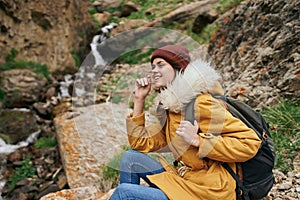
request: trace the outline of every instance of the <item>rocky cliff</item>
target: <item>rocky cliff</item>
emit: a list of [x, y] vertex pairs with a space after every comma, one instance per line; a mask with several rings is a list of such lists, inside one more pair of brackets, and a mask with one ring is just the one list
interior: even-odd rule
[[272, 0], [268, 1], [262, 0], [253, 0], [243, 2], [240, 6], [218, 19], [220, 27], [213, 36], [209, 46], [209, 52], [215, 64], [217, 69], [221, 72], [228, 95], [238, 98], [255, 107], [261, 107], [276, 103], [279, 97], [300, 98], [300, 4], [298, 0]]
[[75, 71], [76, 65], [73, 56], [83, 57], [86, 52], [84, 52], [90, 40], [91, 33], [94, 32], [93, 22], [88, 12], [90, 3], [84, 0], [64, 0], [42, 1], [34, 0], [30, 1], [0, 0], [0, 46], [1, 50], [0, 59], [0, 63], [4, 63], [6, 57], [13, 48], [19, 52], [17, 59], [27, 61], [34, 61], [38, 63], [46, 64], [51, 72], [60, 71]]

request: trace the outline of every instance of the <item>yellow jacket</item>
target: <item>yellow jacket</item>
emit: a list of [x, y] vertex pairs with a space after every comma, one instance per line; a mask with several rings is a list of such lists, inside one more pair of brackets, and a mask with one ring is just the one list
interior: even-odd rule
[[[145, 126], [145, 118], [144, 113], [138, 116], [133, 117], [129, 115], [126, 120], [128, 137], [131, 148], [141, 152], [151, 152], [156, 151], [168, 146], [176, 159], [182, 161], [186, 166], [190, 167], [190, 171], [186, 172], [183, 177], [167, 172], [149, 176], [150, 181], [156, 185], [172, 200], [199, 200], [218, 199], [227, 200], [236, 199], [235, 189], [236, 185], [235, 181], [227, 171], [221, 166], [222, 162], [227, 162], [235, 172], [237, 162], [243, 162], [255, 156], [260, 146], [261, 142], [254, 131], [246, 126], [242, 122], [231, 115], [227, 110], [223, 102], [214, 98], [210, 94], [203, 92], [197, 95], [194, 107], [195, 111], [195, 118], [198, 122], [199, 127], [200, 143], [199, 148], [189, 146], [175, 133], [180, 123], [185, 118], [180, 112], [176, 112], [180, 106], [183, 112], [185, 104], [180, 97], [176, 106], [172, 105], [172, 109], [166, 109], [166, 113], [165, 123], [159, 123], [148, 126]], [[211, 91], [216, 89], [215, 80], [210, 77], [214, 83], [210, 86], [205, 86], [203, 90]], [[173, 101], [168, 97], [163, 100], [164, 104], [168, 100]], [[169, 86], [167, 90], [173, 87]]]

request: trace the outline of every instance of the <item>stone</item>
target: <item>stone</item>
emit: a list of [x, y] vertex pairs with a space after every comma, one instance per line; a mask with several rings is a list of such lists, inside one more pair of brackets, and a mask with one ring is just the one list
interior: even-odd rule
[[198, 34], [208, 25], [212, 23], [219, 17], [217, 11], [213, 9], [211, 10], [207, 10], [209, 11], [200, 14], [195, 18], [192, 29], [193, 32]]
[[36, 122], [36, 118], [33, 112], [26, 110], [27, 111], [21, 110], [2, 110], [0, 113], [0, 138], [1, 138], [8, 144], [15, 144], [19, 142], [24, 140], [32, 134], [41, 130]]
[[102, 12], [104, 13], [97, 13], [93, 15], [99, 24], [100, 27], [106, 24], [108, 24], [109, 19], [111, 15], [111, 14], [107, 12]]
[[12, 163], [21, 161], [23, 158], [23, 157], [22, 153], [21, 153], [17, 151], [15, 152], [10, 153], [7, 157], [7, 162], [8, 162]]
[[112, 8], [116, 8], [120, 6], [122, 2], [122, 0], [95, 0], [92, 5], [94, 6], [97, 11], [101, 13], [102, 12], [105, 10]]
[[125, 129], [125, 117], [128, 113], [127, 107], [123, 105], [104, 103], [105, 104], [100, 104], [76, 108], [76, 112], [80, 114], [72, 118], [69, 118], [70, 112], [55, 117], [54, 122], [57, 133], [57, 138], [63, 164], [67, 176], [68, 184], [71, 189], [89, 186], [99, 186], [101, 182], [102, 178], [101, 168], [112, 158], [121, 152], [124, 145], [128, 145], [127, 137]]
[[51, 117], [53, 106], [50, 104], [45, 103], [41, 102], [37, 102], [33, 104], [33, 107], [39, 115], [44, 117], [45, 118], [49, 118], [47, 119], [51, 118]]
[[281, 184], [278, 186], [279, 191], [280, 190], [287, 190], [291, 188], [293, 184], [291, 183], [293, 182], [286, 182]]
[[67, 184], [67, 178], [64, 173], [63, 175], [59, 176], [57, 184], [59, 189], [62, 190], [66, 185], [67, 187], [68, 182]]
[[82, 187], [74, 189], [68, 189], [59, 191], [55, 193], [51, 193], [47, 195], [41, 197], [40, 200], [61, 200], [80, 199], [100, 199], [104, 194], [99, 190], [95, 187], [91, 186], [86, 186], [88, 187]]
[[218, 1], [218, 0], [206, 0], [202, 1], [199, 1], [193, 2], [189, 4], [181, 6], [167, 14], [148, 23], [146, 26], [160, 26], [163, 24], [171, 24], [174, 22], [182, 23], [188, 20], [194, 19], [198, 16], [205, 13], [208, 13], [210, 9], [217, 5]]
[[7, 107], [27, 107], [35, 102], [41, 98], [42, 94], [44, 88], [48, 81], [43, 77], [39, 75], [31, 70], [27, 69], [9, 69], [11, 70], [1, 71], [0, 73], [0, 77], [2, 80], [0, 83], [2, 91], [5, 93], [5, 97], [4, 106]]
[[122, 6], [121, 12], [121, 16], [119, 17], [125, 17], [129, 16], [132, 12], [138, 11], [140, 8], [131, 1], [127, 2]]

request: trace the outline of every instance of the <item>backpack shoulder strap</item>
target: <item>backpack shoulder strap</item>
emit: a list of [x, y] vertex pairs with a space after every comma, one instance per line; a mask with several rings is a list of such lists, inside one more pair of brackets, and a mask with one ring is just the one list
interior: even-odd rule
[[190, 121], [193, 125], [194, 123], [194, 104], [196, 99], [195, 98], [191, 100], [187, 105], [185, 109], [185, 118], [183, 118], [187, 121]]
[[239, 179], [238, 175], [234, 173], [234, 172], [230, 167], [228, 164], [229, 163], [222, 163], [222, 165], [230, 174], [234, 179], [236, 182], [237, 186], [236, 188], [237, 200], [243, 199], [244, 200], [250, 200], [250, 198], [248, 194], [246, 189], [245, 189], [243, 184], [241, 180]]

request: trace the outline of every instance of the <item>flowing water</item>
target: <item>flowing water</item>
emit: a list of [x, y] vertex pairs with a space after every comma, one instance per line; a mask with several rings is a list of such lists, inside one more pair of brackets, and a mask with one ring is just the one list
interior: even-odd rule
[[[103, 42], [109, 37], [109, 33], [118, 25], [114, 23], [109, 24], [109, 25], [102, 27], [100, 33], [94, 36], [90, 45], [91, 49], [91, 54], [94, 58], [94, 65], [92, 66], [93, 70], [89, 68], [85, 67], [81, 67], [75, 75], [76, 77], [76, 82], [80, 83], [84, 86], [89, 84], [89, 80], [95, 82], [95, 78], [97, 78], [96, 74], [98, 70], [97, 71], [97, 66], [103, 66], [107, 65], [97, 49], [98, 45]], [[3, 188], [6, 182], [2, 176], [2, 171], [6, 165], [6, 155], [16, 151], [20, 148], [25, 147], [35, 142], [39, 135], [41, 131], [38, 131], [31, 134], [27, 139], [16, 144], [6, 144], [5, 141], [0, 138], [0, 196]], [[60, 82], [59, 93], [57, 97], [58, 99], [65, 98], [69, 98], [73, 95], [69, 93], [69, 88], [74, 82], [74, 75], [68, 74], [64, 76], [64, 80]], [[83, 96], [87, 91], [86, 87], [74, 87], [74, 94], [77, 96]], [[26, 109], [16, 109], [19, 110], [26, 111]], [[1, 200], [1, 195], [0, 199]]]

